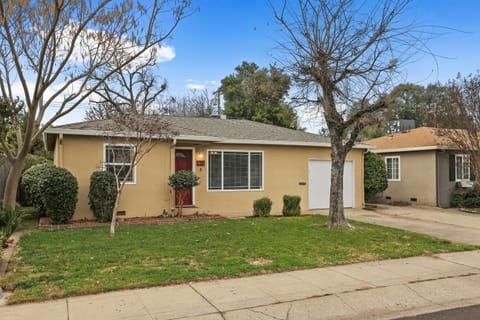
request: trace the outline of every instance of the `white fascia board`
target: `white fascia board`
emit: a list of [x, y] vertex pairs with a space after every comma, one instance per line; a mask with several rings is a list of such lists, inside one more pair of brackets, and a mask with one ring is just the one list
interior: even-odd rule
[[[297, 146], [302, 146], [323, 147], [331, 147], [331, 144], [328, 142], [308, 142], [300, 141], [268, 140], [239, 139], [224, 139], [216, 143], [223, 144], [245, 144], [252, 145], [256, 144], [263, 145], [274, 145]], [[373, 148], [373, 146], [365, 144], [357, 144], [352, 148], [359, 149], [369, 149]], [[176, 139], [179, 140], [179, 138]]]
[[452, 146], [424, 146], [422, 147], [408, 147], [404, 148], [386, 149], [372, 149], [371, 152], [376, 153], [386, 153], [405, 152], [421, 151], [438, 150], [455, 150], [459, 149]]
[[[60, 134], [73, 135], [88, 136], [103, 137], [107, 136], [114, 137], [122, 137], [135, 138], [136, 136], [135, 134], [121, 133], [117, 132], [113, 132], [105, 130], [92, 130], [78, 129], [56, 128], [49, 128], [45, 130], [45, 134]], [[178, 140], [201, 141], [211, 141], [213, 142], [220, 141], [220, 139], [215, 137], [201, 136], [195, 136], [182, 135], [178, 136], [171, 136]], [[154, 135], [154, 138], [164, 138], [164, 136], [158, 135]]]
[[222, 140], [221, 138], [210, 136], [206, 136], [186, 135], [179, 135], [177, 136], [172, 136], [178, 141], [195, 141], [214, 142], [221, 142]]

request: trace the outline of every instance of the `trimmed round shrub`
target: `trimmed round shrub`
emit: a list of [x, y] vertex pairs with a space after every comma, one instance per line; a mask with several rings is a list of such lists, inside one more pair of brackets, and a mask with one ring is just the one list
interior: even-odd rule
[[199, 185], [199, 178], [194, 172], [186, 170], [179, 170], [172, 175], [168, 177], [168, 185], [173, 188], [176, 192], [176, 203], [178, 203], [178, 215], [182, 217], [183, 211], [183, 206], [185, 194], [187, 190], [196, 186]]
[[111, 221], [117, 193], [116, 179], [113, 173], [106, 171], [94, 171], [90, 177], [89, 200], [89, 206], [97, 220], [103, 222]]
[[26, 156], [25, 163], [23, 168], [23, 172], [27, 171], [27, 170], [33, 166], [40, 164], [44, 164], [47, 163], [53, 166], [53, 161], [43, 156], [33, 154], [29, 154]]
[[76, 178], [66, 169], [57, 167], [50, 167], [43, 176], [43, 178], [40, 183], [42, 188], [44, 201], [46, 210], [46, 214], [52, 224], [64, 224], [69, 222], [73, 216], [76, 205], [78, 193], [78, 183]]
[[43, 195], [43, 191], [41, 186], [41, 182], [44, 178], [45, 174], [52, 168], [54, 167], [53, 163], [49, 162], [46, 162], [38, 164], [32, 166], [23, 173], [21, 180], [21, 189], [24, 196], [22, 203], [24, 205], [31, 205], [36, 208], [37, 208], [40, 214], [45, 213], [46, 209], [44, 200]]
[[[53, 166], [53, 162], [50, 160], [40, 155], [28, 154], [26, 157], [24, 166], [22, 171], [22, 175], [32, 167], [36, 165], [43, 164], [47, 164], [51, 166]], [[20, 199], [19, 201], [22, 206], [32, 206], [32, 204], [31, 200], [22, 187], [20, 190]]]
[[369, 152], [365, 154], [364, 163], [364, 186], [365, 198], [368, 202], [373, 199], [375, 195], [387, 189], [388, 183], [386, 173], [385, 163], [382, 157], [374, 153]]
[[253, 206], [253, 216], [256, 217], [268, 217], [270, 214], [272, 206], [272, 202], [268, 197], [264, 197], [254, 201]]
[[284, 195], [283, 198], [283, 205], [282, 214], [285, 216], [299, 216], [301, 212], [300, 201], [301, 203], [301, 198], [300, 196], [288, 195]]

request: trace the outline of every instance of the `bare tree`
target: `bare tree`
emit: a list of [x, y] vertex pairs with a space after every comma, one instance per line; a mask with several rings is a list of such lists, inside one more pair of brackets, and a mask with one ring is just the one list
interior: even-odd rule
[[135, 63], [123, 68], [118, 68], [118, 60], [111, 61], [110, 69], [116, 70], [109, 79], [101, 83], [90, 100], [91, 106], [86, 112], [86, 120], [98, 120], [111, 118], [110, 112], [133, 114], [137, 113], [143, 115], [147, 114], [153, 110], [158, 110], [160, 105], [160, 97], [167, 87], [166, 81], [158, 83], [155, 71], [157, 52], [151, 51], [148, 56], [144, 57]]
[[[188, 14], [189, 0], [183, 0], [125, 1], [102, 0], [98, 1], [77, 0], [21, 1], [0, 1], [0, 88], [2, 97], [14, 102], [16, 94], [24, 100], [24, 110], [27, 115], [24, 129], [16, 128], [16, 149], [10, 148], [4, 141], [0, 141], [1, 148], [11, 165], [3, 198], [3, 207], [14, 207], [19, 180], [26, 156], [36, 138], [40, 136], [46, 128], [81, 104], [111, 76], [117, 71], [138, 60], [151, 51], [159, 50], [163, 41], [169, 37], [182, 19]], [[116, 61], [116, 68], [111, 68], [111, 61]]]
[[188, 94], [183, 96], [171, 97], [164, 104], [165, 112], [171, 115], [185, 116], [202, 117], [208, 117], [217, 112], [216, 108], [217, 104], [216, 98], [209, 93], [207, 89], [201, 90], [193, 90]]
[[329, 216], [327, 226], [351, 226], [345, 218], [343, 202], [343, 183], [344, 165], [347, 154], [352, 148], [360, 132], [372, 119], [371, 114], [386, 106], [385, 99], [380, 99], [391, 86], [391, 81], [400, 66], [424, 45], [422, 31], [413, 25], [400, 26], [400, 17], [407, 7], [409, 0], [391, 0], [367, 2], [360, 2], [352, 0], [298, 0], [294, 3], [285, 0], [281, 8], [274, 8], [274, 16], [285, 37], [281, 47], [290, 59], [287, 64], [287, 70], [291, 73], [298, 90], [296, 99], [301, 105], [313, 106], [322, 111], [327, 125], [332, 147], [331, 155], [332, 161]]
[[150, 151], [160, 142], [166, 139], [171, 135], [172, 131], [165, 119], [161, 117], [163, 111], [159, 102], [159, 98], [166, 88], [165, 81], [158, 85], [154, 73], [154, 69], [156, 61], [156, 52], [151, 52], [147, 55], [122, 69], [117, 68], [118, 61], [114, 59], [109, 63], [109, 67], [115, 71], [110, 78], [102, 82], [95, 91], [95, 99], [91, 99], [92, 106], [87, 112], [87, 119], [94, 120], [103, 120], [103, 124], [108, 143], [106, 154], [107, 163], [104, 164], [104, 169], [113, 173], [116, 181], [117, 193], [111, 220], [110, 235], [114, 237], [118, 210], [123, 190], [128, 181], [133, 177], [133, 170]]
[[155, 112], [149, 111], [142, 114], [135, 112], [130, 112], [113, 112], [109, 113], [109, 119], [104, 121], [104, 128], [108, 143], [106, 151], [106, 157], [107, 163], [104, 164], [104, 169], [113, 173], [115, 177], [117, 189], [117, 194], [114, 206], [110, 228], [110, 236], [114, 237], [118, 210], [123, 190], [131, 177], [135, 168], [150, 151], [159, 143], [169, 138], [173, 133], [167, 122], [166, 122]]
[[447, 94], [443, 96], [444, 100], [439, 107], [442, 111], [438, 116], [440, 125], [444, 128], [451, 128], [437, 130], [438, 135], [442, 136], [453, 146], [459, 149], [463, 154], [468, 155], [468, 160], [471, 172], [475, 177], [480, 177], [480, 72], [466, 77], [459, 75], [456, 79], [451, 81], [447, 87]]

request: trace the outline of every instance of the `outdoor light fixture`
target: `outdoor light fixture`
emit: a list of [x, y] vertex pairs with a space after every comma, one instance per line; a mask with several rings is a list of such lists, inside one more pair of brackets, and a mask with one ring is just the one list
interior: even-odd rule
[[196, 160], [199, 161], [203, 161], [204, 159], [204, 154], [203, 149], [198, 149], [196, 155]]
[[199, 166], [204, 166], [205, 164], [204, 152], [202, 148], [198, 148], [196, 154], [196, 165]]

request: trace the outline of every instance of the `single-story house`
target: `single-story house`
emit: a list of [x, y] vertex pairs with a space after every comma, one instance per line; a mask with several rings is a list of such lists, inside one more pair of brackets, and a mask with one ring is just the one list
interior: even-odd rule
[[452, 192], [457, 181], [465, 187], [470, 187], [472, 184], [473, 174], [471, 174], [469, 156], [462, 153], [459, 149], [440, 129], [424, 127], [414, 129], [404, 131], [363, 142], [375, 147], [371, 151], [381, 155], [385, 160], [387, 173], [388, 187], [378, 200], [382, 202], [400, 202], [443, 207], [449, 207]]
[[[185, 213], [216, 213], [228, 216], [243, 216], [252, 214], [253, 201], [266, 196], [273, 201], [272, 213], [281, 213], [283, 194], [302, 196], [302, 211], [329, 207], [330, 167], [330, 144], [328, 138], [306, 132], [269, 125], [251, 121], [220, 118], [203, 118], [164, 116], [162, 120], [175, 130], [175, 135], [158, 143], [137, 165], [123, 192], [119, 209], [125, 212], [127, 217], [156, 216], [175, 207], [175, 197], [167, 182], [169, 176], [178, 170], [193, 170], [200, 179], [200, 185], [194, 188], [185, 201]], [[78, 179], [79, 187], [78, 203], [73, 219], [93, 218], [88, 203], [89, 180], [92, 172], [121, 164], [109, 159], [108, 154], [115, 148], [132, 148], [119, 138], [113, 144], [106, 136], [104, 120], [74, 123], [52, 127], [46, 130], [47, 149], [54, 151], [54, 161], [57, 166], [66, 168]], [[345, 207], [362, 208], [364, 204], [363, 171], [363, 157], [368, 145], [359, 144], [348, 154], [345, 166], [344, 191]]]

